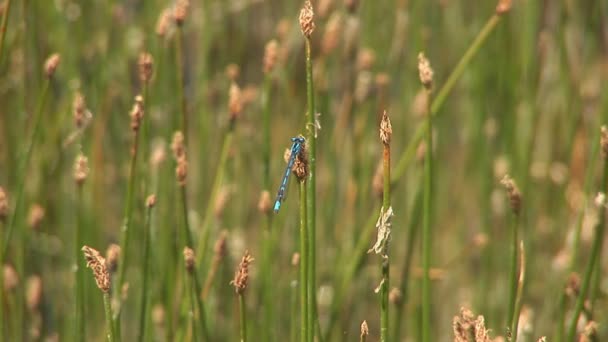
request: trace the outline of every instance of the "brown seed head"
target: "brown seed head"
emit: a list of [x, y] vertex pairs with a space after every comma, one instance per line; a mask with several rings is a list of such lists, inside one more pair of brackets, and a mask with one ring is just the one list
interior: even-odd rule
[[138, 68], [140, 81], [145, 84], [151, 80], [153, 72], [153, 59], [152, 55], [146, 52], [142, 52], [139, 56], [138, 63]]
[[386, 109], [383, 113], [380, 125], [380, 138], [383, 144], [386, 146], [390, 145], [390, 142], [392, 134], [392, 128], [389, 116], [388, 115]]
[[418, 63], [419, 77], [422, 84], [426, 89], [431, 89], [433, 81], [433, 71], [430, 65], [429, 60], [425, 57], [424, 53], [420, 52], [418, 56]]
[[361, 337], [365, 337], [369, 335], [369, 330], [368, 325], [365, 319], [361, 324], [360, 329], [360, 335]]
[[237, 84], [233, 82], [230, 87], [229, 92], [229, 99], [228, 103], [229, 115], [231, 121], [233, 122], [241, 114], [243, 107], [242, 97], [241, 90]]
[[146, 200], [146, 207], [151, 208], [155, 206], [156, 204], [156, 195], [154, 194], [152, 194], [148, 196]]
[[321, 51], [323, 55], [328, 55], [337, 47], [339, 43], [343, 25], [342, 18], [338, 13], [334, 13], [329, 19], [326, 25], [324, 33], [321, 42]]
[[153, 323], [157, 326], [161, 326], [164, 324], [165, 320], [165, 312], [164, 308], [161, 304], [157, 304], [153, 307], [152, 314], [152, 319]]
[[569, 276], [566, 284], [565, 291], [567, 295], [568, 296], [572, 298], [577, 298], [580, 292], [581, 280], [579, 274], [575, 272], [572, 272]]
[[13, 267], [11, 265], [5, 264], [3, 267], [4, 290], [7, 292], [11, 291], [16, 288], [19, 284], [19, 278], [17, 273]]
[[188, 272], [188, 273], [192, 274], [193, 271], [195, 266], [195, 256], [194, 251], [190, 248], [185, 246], [183, 252], [185, 265]]
[[80, 153], [76, 158], [73, 170], [74, 174], [73, 175], [75, 183], [79, 186], [83, 185], [87, 178], [89, 173], [88, 162], [88, 158]]
[[279, 47], [277, 41], [273, 39], [273, 40], [269, 41], [265, 46], [265, 50], [263, 60], [263, 71], [266, 75], [272, 72], [276, 66], [278, 59], [278, 53]]
[[220, 188], [218, 193], [215, 199], [214, 208], [214, 213], [215, 217], [221, 217], [229, 201], [232, 191], [230, 187], [231, 186], [224, 186]]
[[160, 37], [164, 37], [168, 32], [168, 31], [172, 24], [173, 11], [171, 9], [167, 8], [161, 12], [161, 13], [157, 21], [156, 30], [156, 34]]
[[43, 289], [41, 277], [37, 275], [35, 275], [28, 278], [27, 283], [27, 291], [26, 300], [28, 309], [32, 312], [37, 312], [39, 308], [42, 297], [42, 291]]
[[500, 16], [501, 15], [508, 13], [511, 9], [512, 5], [512, 0], [499, 0], [496, 9], [496, 14]]
[[300, 182], [304, 181], [308, 177], [309, 173], [309, 169], [308, 152], [305, 143], [301, 149], [299, 154], [296, 156], [295, 161], [293, 167], [293, 171], [296, 176]]
[[590, 321], [588, 322], [587, 322], [580, 337], [579, 342], [588, 342], [597, 341], [598, 328], [598, 324], [594, 321]]
[[175, 160], [179, 160], [180, 158], [185, 157], [186, 152], [185, 149], [184, 136], [181, 131], [176, 131], [173, 136], [171, 148], [172, 148], [173, 153]]
[[112, 273], [116, 272], [118, 265], [121, 253], [121, 248], [119, 245], [115, 244], [110, 244], [107, 249], [106, 252], [106, 266], [109, 272]]
[[8, 203], [8, 197], [5, 191], [1, 186], [0, 189], [0, 221], [5, 221], [8, 215], [9, 208]]
[[174, 8], [173, 15], [175, 21], [178, 26], [181, 26], [185, 20], [189, 10], [190, 2], [189, 0], [177, 0], [177, 1]]
[[232, 63], [226, 67], [226, 68], [225, 72], [227, 77], [230, 81], [231, 83], [237, 81], [240, 75], [240, 69], [239, 65]]
[[250, 264], [255, 260], [249, 253], [249, 251], [245, 251], [245, 253], [241, 260], [236, 272], [235, 271], [235, 276], [231, 283], [235, 288], [236, 293], [240, 295], [244, 293], [248, 285], [249, 275], [249, 268]]
[[29, 211], [28, 218], [27, 222], [29, 227], [34, 230], [39, 230], [40, 226], [41, 223], [44, 218], [45, 214], [45, 210], [44, 209], [41, 205], [37, 204], [33, 204]]
[[520, 192], [515, 182], [509, 175], [505, 175], [501, 181], [501, 183], [505, 188], [507, 190], [507, 194], [512, 210], [514, 214], [519, 215], [521, 208], [522, 197]]
[[150, 159], [151, 166], [155, 169], [159, 169], [157, 168], [165, 161], [166, 157], [165, 144], [163, 143], [165, 142], [161, 143], [154, 144], [154, 146]]
[[54, 74], [60, 62], [60, 55], [57, 53], [55, 53], [50, 56], [49, 56], [45, 62], [44, 69], [46, 77], [49, 78], [53, 77]]
[[475, 337], [475, 319], [473, 313], [469, 310], [461, 307], [460, 315], [458, 315], [453, 318], [453, 322], [454, 342], [467, 342], [472, 341], [468, 338], [472, 333]]
[[299, 19], [300, 26], [302, 34], [307, 38], [310, 38], [315, 28], [314, 17], [314, 13], [312, 4], [310, 0], [306, 0], [303, 7], [300, 12]]
[[86, 122], [87, 112], [86, 104], [84, 96], [78, 91], [75, 95], [73, 102], [73, 115], [75, 126], [78, 128], [82, 128]]
[[135, 97], [135, 102], [132, 108], [130, 113], [131, 123], [131, 128], [134, 132], [138, 131], [142, 121], [144, 114], [144, 107], [143, 98], [140, 94]]
[[401, 292], [398, 288], [394, 287], [393, 287], [389, 293], [389, 301], [394, 304], [396, 305], [400, 305], [402, 301], [403, 297], [403, 296]]
[[227, 239], [228, 233], [225, 229], [220, 232], [220, 235], [216, 241], [214, 245], [214, 253], [216, 258], [220, 259], [224, 257], [227, 253]]
[[300, 254], [297, 252], [296, 252], [292, 254], [291, 262], [292, 266], [297, 267], [299, 265], [300, 261]]
[[391, 79], [389, 74], [387, 73], [382, 72], [375, 75], [375, 82], [376, 86], [378, 89], [383, 91], [387, 89], [390, 84]]
[[372, 49], [366, 48], [362, 48], [357, 55], [357, 62], [356, 60], [357, 69], [361, 71], [362, 70], [371, 70], [376, 60], [376, 57], [375, 53]]
[[344, 3], [349, 13], [354, 13], [357, 9], [359, 4], [359, 0], [344, 0]]
[[600, 138], [600, 142], [602, 153], [602, 157], [606, 159], [608, 158], [608, 129], [605, 125], [601, 127]]
[[178, 183], [182, 187], [186, 185], [187, 172], [188, 164], [186, 157], [184, 155], [177, 160], [176, 173], [176, 179]]
[[263, 214], [269, 214], [271, 211], [271, 204], [272, 206], [270, 192], [266, 190], [264, 190], [263, 192], [262, 190], [258, 203], [258, 211]]
[[86, 261], [86, 266], [92, 269], [95, 279], [97, 285], [100, 290], [105, 293], [109, 293], [110, 289], [110, 275], [106, 265], [106, 261], [97, 250], [87, 246], [83, 246], [82, 248]]

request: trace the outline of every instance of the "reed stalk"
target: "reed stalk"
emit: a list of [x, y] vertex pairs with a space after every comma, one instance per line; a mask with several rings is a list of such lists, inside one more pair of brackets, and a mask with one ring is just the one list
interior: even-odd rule
[[2, 21], [0, 29], [0, 62], [2, 62], [3, 55], [4, 49], [4, 43], [7, 29], [7, 25], [11, 7], [11, 0], [7, 0], [5, 3], [4, 12], [2, 17]]
[[[130, 114], [131, 118], [132, 142], [131, 157], [129, 167], [129, 175], [126, 198], [124, 205], [123, 218], [123, 223], [121, 230], [120, 246], [122, 251], [119, 263], [118, 277], [116, 283], [117, 287], [114, 288], [114, 295], [118, 303], [121, 303], [121, 291], [125, 282], [125, 278], [126, 270], [129, 264], [130, 227], [131, 227], [133, 211], [133, 198], [135, 190], [135, 180], [137, 173], [137, 162], [139, 146], [140, 126], [143, 115], [144, 105], [142, 96], [136, 96], [134, 105]], [[119, 329], [120, 323], [121, 305], [118, 305], [114, 313], [114, 323]]]
[[178, 24], [175, 40], [175, 72], [177, 84], [176, 85], [177, 97], [180, 115], [180, 124], [179, 129], [183, 132], [186, 144], [188, 147], [188, 128], [187, 107], [184, 88], [184, 73], [183, 42], [183, 29], [181, 24]]
[[423, 269], [422, 290], [422, 317], [421, 321], [422, 331], [422, 341], [427, 342], [431, 341], [431, 285], [430, 278], [431, 256], [431, 239], [432, 233], [431, 229], [432, 203], [432, 192], [433, 160], [432, 161], [433, 146], [432, 127], [433, 129], [432, 99], [433, 72], [428, 61], [421, 52], [418, 56], [418, 67], [420, 80], [426, 91], [427, 101], [428, 106], [426, 111], [425, 140], [426, 150], [424, 168], [423, 218], [422, 239], [422, 265]]
[[249, 268], [254, 259], [249, 253], [249, 251], [245, 251], [244, 255], [241, 260], [238, 267], [234, 278], [231, 282], [235, 289], [235, 292], [238, 298], [239, 305], [240, 327], [240, 338], [241, 342], [247, 342], [247, 321], [245, 299], [245, 294], [249, 281]]
[[603, 160], [602, 177], [600, 188], [602, 194], [596, 200], [600, 212], [597, 224], [595, 226], [595, 233], [591, 248], [591, 253], [585, 271], [581, 285], [579, 294], [575, 304], [574, 310], [569, 327], [566, 341], [574, 341], [579, 317], [583, 309], [591, 283], [596, 263], [601, 253], [602, 245], [606, 223], [605, 206], [605, 201], [602, 197], [608, 190], [608, 129], [604, 126], [601, 127], [601, 147]]
[[74, 263], [75, 285], [74, 289], [75, 301], [75, 318], [74, 316], [75, 341], [84, 341], [86, 335], [85, 322], [84, 318], [85, 314], [84, 291], [84, 265], [82, 261], [80, 248], [84, 243], [83, 239], [84, 219], [83, 193], [82, 186], [78, 186], [77, 193], [77, 202], [76, 204], [78, 207], [76, 211], [77, 219], [77, 223], [74, 247]]
[[103, 295], [104, 309], [106, 321], [106, 334], [108, 342], [116, 342], [120, 340], [115, 338], [115, 334], [113, 326], [113, 322], [111, 304], [111, 299], [109, 293], [104, 293]]
[[518, 332], [519, 318], [523, 302], [522, 301], [525, 282], [526, 269], [525, 262], [525, 252], [523, 240], [519, 242], [519, 259], [520, 267], [518, 279], [517, 284], [517, 288], [515, 302], [515, 306], [513, 320], [511, 328], [512, 336], [512, 342], [517, 342]]
[[301, 339], [302, 342], [309, 342], [310, 331], [309, 324], [309, 318], [308, 313], [309, 309], [308, 292], [309, 272], [308, 265], [309, 259], [308, 255], [309, 251], [309, 237], [307, 221], [307, 198], [306, 181], [302, 181], [299, 183], [300, 199], [300, 291]]
[[305, 39], [307, 100], [306, 123], [306, 131], [307, 149], [309, 161], [309, 175], [306, 182], [307, 200], [307, 214], [308, 246], [309, 250], [307, 254], [308, 280], [306, 284], [308, 293], [308, 327], [311, 329], [309, 338], [314, 340], [314, 334], [313, 329], [318, 324], [317, 320], [316, 295], [316, 144], [318, 125], [316, 121], [316, 115], [315, 100], [313, 78], [313, 69], [311, 52], [312, 48], [311, 36], [315, 28], [313, 7], [310, 1], [307, 0], [300, 12], [299, 20], [302, 33]]
[[144, 246], [142, 261], [142, 276], [143, 278], [142, 283], [141, 302], [139, 322], [138, 341], [145, 341], [146, 335], [147, 314], [150, 297], [149, 292], [149, 287], [150, 271], [149, 271], [151, 259], [150, 255], [151, 241], [151, 222], [152, 212], [155, 205], [156, 199], [155, 195], [149, 195], [146, 201], [146, 210], [143, 235], [143, 248]]

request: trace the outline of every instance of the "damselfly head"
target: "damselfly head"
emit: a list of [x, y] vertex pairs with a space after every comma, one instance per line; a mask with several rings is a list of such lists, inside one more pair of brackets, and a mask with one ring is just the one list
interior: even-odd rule
[[300, 136], [295, 137], [291, 138], [292, 142], [296, 143], [296, 142], [301, 144], [305, 143], [305, 139], [304, 137], [300, 135]]

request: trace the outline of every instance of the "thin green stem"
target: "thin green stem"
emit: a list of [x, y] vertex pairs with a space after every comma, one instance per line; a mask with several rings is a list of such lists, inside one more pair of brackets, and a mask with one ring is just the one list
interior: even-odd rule
[[187, 189], [185, 185], [180, 185], [181, 201], [182, 207], [183, 221], [184, 237], [186, 246], [192, 248], [193, 244], [193, 240], [192, 235], [190, 229], [188, 217]]
[[272, 86], [272, 79], [270, 74], [265, 74], [261, 96], [262, 108], [262, 123], [263, 127], [262, 150], [263, 174], [262, 178], [263, 186], [266, 190], [270, 188], [270, 157], [271, 153], [270, 114], [270, 101]]
[[[3, 254], [0, 250], [0, 267], [2, 267], [2, 272], [0, 272], [0, 290], [0, 304], [0, 308], [5, 308], [4, 287], [4, 259]], [[5, 335], [5, 328], [4, 309], [0, 309], [0, 339], [4, 341]], [[4, 245], [3, 244], [3, 240], [5, 231], [4, 230], [4, 218], [0, 218], [0, 246]]]
[[308, 297], [309, 302], [308, 321], [309, 329], [311, 329], [309, 339], [314, 339], [313, 327], [317, 324], [316, 291], [316, 140], [317, 128], [315, 120], [316, 115], [313, 78], [313, 70], [311, 52], [311, 41], [310, 37], [306, 37], [305, 41], [306, 59], [307, 106], [307, 122], [306, 126], [307, 136], [307, 147], [309, 159], [309, 166], [310, 174], [307, 181], [307, 213], [309, 240], [309, 266]]
[[147, 208], [145, 218], [143, 242], [144, 248], [142, 262], [143, 277], [142, 284], [141, 305], [139, 321], [138, 341], [144, 341], [146, 336], [147, 310], [149, 299], [149, 275], [151, 238], [151, 219], [152, 211], [154, 206], [147, 204]]
[[177, 100], [179, 101], [180, 121], [180, 129], [184, 135], [185, 144], [188, 146], [188, 130], [187, 111], [187, 107], [185, 98], [184, 85], [184, 71], [183, 48], [183, 28], [181, 25], [177, 25], [177, 33], [175, 39], [176, 68], [175, 72], [177, 81]]
[[201, 297], [201, 285], [199, 281], [198, 271], [195, 267], [192, 272], [193, 284], [193, 288], [194, 292], [193, 294], [195, 297], [199, 316], [199, 324], [202, 334], [202, 338], [206, 341], [211, 341], [211, 339], [207, 324], [206, 313], [203, 299]]
[[518, 238], [519, 222], [519, 216], [513, 212], [511, 222], [511, 243], [510, 247], [511, 251], [511, 260], [509, 278], [508, 287], [509, 285], [509, 290], [508, 309], [506, 326], [510, 328], [512, 334], [516, 335], [517, 331], [513, 331], [514, 325], [514, 317], [516, 305], [517, 283]]
[[239, 305], [240, 321], [240, 338], [241, 342], [247, 342], [247, 320], [246, 311], [245, 298], [244, 293], [240, 293], [238, 296]]
[[309, 337], [311, 332], [308, 325], [309, 319], [308, 312], [309, 308], [308, 293], [309, 271], [308, 266], [309, 258], [308, 254], [309, 250], [308, 246], [309, 242], [309, 237], [307, 221], [307, 196], [306, 181], [300, 181], [300, 261], [300, 289], [301, 321], [301, 342], [309, 342]]
[[[577, 324], [582, 310], [584, 306], [585, 299], [589, 290], [596, 261], [601, 253], [602, 242], [604, 237], [605, 225], [605, 213], [603, 207], [599, 209], [601, 213], [595, 228], [595, 234], [591, 249], [591, 255], [587, 265], [582, 283], [580, 289], [579, 295], [576, 302], [572, 318], [570, 323], [566, 341], [574, 341], [575, 339]], [[604, 158], [603, 162], [602, 179], [601, 190], [604, 194], [608, 189], [608, 161]]]
[[[138, 154], [139, 136], [138, 131], [135, 131], [133, 135], [133, 147], [131, 151], [131, 157], [129, 171], [129, 177], [126, 198], [124, 206], [123, 223], [121, 230], [121, 242], [120, 246], [122, 251], [121, 255], [121, 259], [119, 263], [119, 268], [117, 282], [116, 281], [117, 287], [114, 288], [114, 294], [116, 298], [120, 298], [120, 293], [125, 281], [124, 277], [128, 264], [130, 236], [129, 231], [131, 226], [133, 197], [135, 185], [135, 178], [137, 173], [136, 166]], [[121, 311], [120, 304], [115, 313], [114, 321], [118, 326]]]
[[7, 25], [10, 12], [11, 4], [11, 0], [7, 0], [6, 3], [4, 10], [4, 14], [2, 18], [2, 21], [0, 29], [0, 63], [2, 60], [4, 47], [4, 43], [7, 29]]
[[84, 219], [83, 194], [82, 185], [78, 185], [77, 192], [77, 224], [74, 244], [75, 260], [74, 259], [75, 267], [75, 288], [74, 286], [75, 294], [75, 322], [74, 326], [75, 332], [75, 341], [84, 341], [86, 335], [85, 331], [84, 310], [85, 306], [84, 299], [84, 260], [81, 256], [81, 249], [84, 244], [83, 237]]
[[[383, 243], [385, 243], [381, 264], [381, 269], [382, 279], [380, 291], [381, 305], [381, 313], [380, 317], [381, 325], [381, 336], [380, 338], [381, 342], [387, 342], [389, 339], [389, 293], [390, 271], [390, 264], [388, 250], [388, 240]], [[383, 203], [381, 213], [383, 216], [385, 212], [390, 212], [391, 203], [390, 202], [390, 188], [391, 184], [390, 177], [390, 132], [382, 132], [384, 124], [390, 125], [387, 114], [385, 112], [381, 126], [381, 137], [384, 133], [389, 136], [383, 143]], [[380, 219], [384, 221], [384, 217]], [[386, 123], [384, 122], [386, 118]]]
[[[438, 114], [444, 103], [457, 81], [461, 76], [466, 68], [470, 63], [472, 59], [480, 49], [483, 44], [500, 21], [500, 16], [494, 14], [486, 23], [459, 61], [431, 103], [430, 112], [433, 116]], [[419, 141], [424, 137], [427, 127], [428, 121], [424, 121], [416, 130], [414, 134], [400, 158], [394, 170], [392, 181], [395, 182], [403, 175], [414, 158]]]
[[523, 239], [519, 245], [519, 251], [520, 261], [519, 259], [520, 266], [520, 270], [517, 285], [517, 289], [515, 303], [515, 307], [513, 321], [511, 329], [512, 335], [512, 342], [517, 342], [517, 334], [519, 322], [519, 318], [521, 310], [523, 303], [522, 301], [525, 282], [525, 253]]
[[105, 314], [106, 322], [106, 330], [107, 338], [109, 342], [116, 342], [117, 340], [115, 337], [115, 333], [113, 327], [112, 311], [111, 304], [111, 299], [109, 293], [104, 293], [103, 296]]
[[213, 214], [215, 199], [223, 182], [223, 178], [229, 151], [234, 135], [234, 124], [231, 124], [229, 130], [225, 136], [221, 152], [211, 193], [207, 205], [201, 231], [199, 238], [197, 251], [198, 251], [196, 263], [197, 265], [201, 264], [203, 256], [205, 255], [210, 226]]
[[50, 80], [48, 77], [44, 83], [39, 100], [32, 133], [28, 140], [24, 155], [21, 156], [19, 169], [17, 176], [18, 181], [17, 184], [15, 202], [14, 200], [15, 206], [9, 221], [2, 252], [4, 260], [7, 257], [8, 249], [14, 230], [16, 224], [17, 216], [20, 211], [26, 175], [35, 142], [39, 134], [42, 114], [49, 90], [50, 86]]
[[[433, 118], [432, 111], [432, 107], [428, 107], [425, 136], [426, 144], [426, 152], [424, 168], [424, 186], [423, 209], [422, 253], [423, 276], [422, 285], [422, 341], [427, 342], [431, 341], [431, 329], [430, 325], [431, 319], [431, 288], [430, 277], [431, 253], [431, 224], [432, 202], [432, 175], [433, 171], [432, 154], [433, 149], [432, 128], [432, 122]], [[429, 87], [427, 90], [427, 103], [431, 104], [431, 91]]]

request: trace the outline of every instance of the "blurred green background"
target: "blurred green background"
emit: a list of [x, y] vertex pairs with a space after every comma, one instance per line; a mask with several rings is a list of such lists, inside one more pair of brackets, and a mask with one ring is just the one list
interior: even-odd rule
[[[154, 57], [154, 72], [144, 107], [148, 130], [140, 145], [126, 279], [129, 289], [122, 320], [122, 339], [136, 338], [141, 301], [144, 201], [148, 193], [157, 193], [157, 204], [153, 216], [147, 335], [149, 340], [188, 340], [187, 301], [181, 285], [182, 256], [178, 241], [182, 215], [169, 145], [180, 119], [174, 26], [163, 36], [157, 35], [157, 22], [162, 10], [174, 4], [166, 1], [114, 1], [12, 1], [0, 63], [0, 186], [7, 191], [12, 215], [19, 177], [24, 178], [24, 194], [5, 262], [18, 273], [16, 288], [5, 287], [4, 330], [6, 341], [72, 340], [75, 230], [79, 219], [84, 223], [84, 243], [103, 252], [109, 244], [119, 242], [128, 181], [132, 139], [128, 116], [134, 97], [142, 91], [137, 65], [139, 53], [146, 51]], [[524, 197], [520, 236], [526, 245], [526, 276], [519, 341], [534, 341], [545, 334], [551, 342], [559, 329], [559, 316], [565, 312], [567, 327], [575, 298], [568, 296], [560, 302], [570, 272], [583, 273], [588, 262], [596, 213], [592, 199], [600, 189], [599, 129], [608, 117], [608, 3], [602, 0], [518, 1], [500, 20], [458, 80], [435, 119], [433, 188], [433, 341], [453, 340], [452, 319], [463, 305], [484, 316], [493, 336], [506, 335], [509, 259], [509, 206], [499, 181], [506, 172], [515, 178]], [[298, 251], [297, 186], [293, 180], [280, 213], [273, 215], [271, 231], [257, 205], [262, 191], [268, 190], [273, 200], [284, 171], [283, 154], [293, 136], [305, 133], [306, 92], [304, 42], [298, 23], [299, 1], [253, 0], [192, 1], [183, 28], [183, 81], [188, 120], [188, 197], [190, 226], [197, 242], [206, 226], [208, 239], [198, 268], [202, 283], [208, 277], [214, 254], [213, 244], [223, 230], [227, 231], [227, 254], [222, 258], [205, 305], [214, 341], [238, 340], [238, 305], [230, 281], [245, 248], [254, 256], [247, 298], [251, 341], [286, 341], [298, 333], [297, 269], [291, 265], [292, 254]], [[393, 168], [397, 167], [417, 127], [424, 121], [425, 106], [417, 71], [417, 54], [423, 50], [435, 71], [435, 89], [440, 89], [468, 47], [496, 10], [494, 1], [446, 0], [422, 1], [360, 1], [318, 0], [314, 3], [316, 28], [312, 36], [315, 89], [320, 126], [317, 143], [317, 276], [319, 321], [322, 335], [333, 341], [358, 340], [361, 321], [369, 322], [371, 341], [379, 339], [379, 295], [373, 292], [380, 280], [380, 256], [364, 253], [373, 245], [380, 198], [373, 184], [382, 149], [378, 136], [379, 117], [384, 109], [391, 116]], [[391, 340], [420, 341], [420, 240], [421, 214], [418, 193], [422, 186], [422, 162], [416, 160], [406, 169], [394, 172], [392, 203], [395, 214], [390, 246], [392, 287], [401, 288], [401, 300], [391, 300], [391, 332], [401, 329]], [[43, 63], [52, 52], [61, 54], [61, 62], [52, 78], [32, 156], [25, 174], [17, 166], [31, 135], [45, 80]], [[90, 272], [86, 270], [86, 340], [104, 340], [103, 305]], [[596, 341], [608, 340], [606, 256], [602, 258], [591, 288], [594, 292], [593, 319], [600, 323]], [[80, 132], [72, 120], [72, 102], [77, 91], [83, 94], [93, 120]], [[79, 151], [88, 157], [90, 172], [80, 201], [73, 177], [73, 162]], [[233, 123], [228, 116], [228, 91], [232, 81], [240, 86], [244, 109]], [[270, 76], [263, 73], [264, 47], [272, 38], [278, 41], [278, 64]], [[34, 308], [21, 301], [34, 276], [40, 277], [43, 295]], [[269, 96], [270, 142], [262, 135], [263, 94]], [[263, 144], [270, 145], [270, 186], [264, 184]], [[222, 145], [234, 129], [225, 164], [219, 164]], [[38, 225], [28, 219], [36, 204], [45, 211]], [[157, 170], [148, 161], [161, 150], [166, 155]], [[219, 191], [212, 191], [219, 172]], [[404, 310], [397, 321], [397, 306]]]

